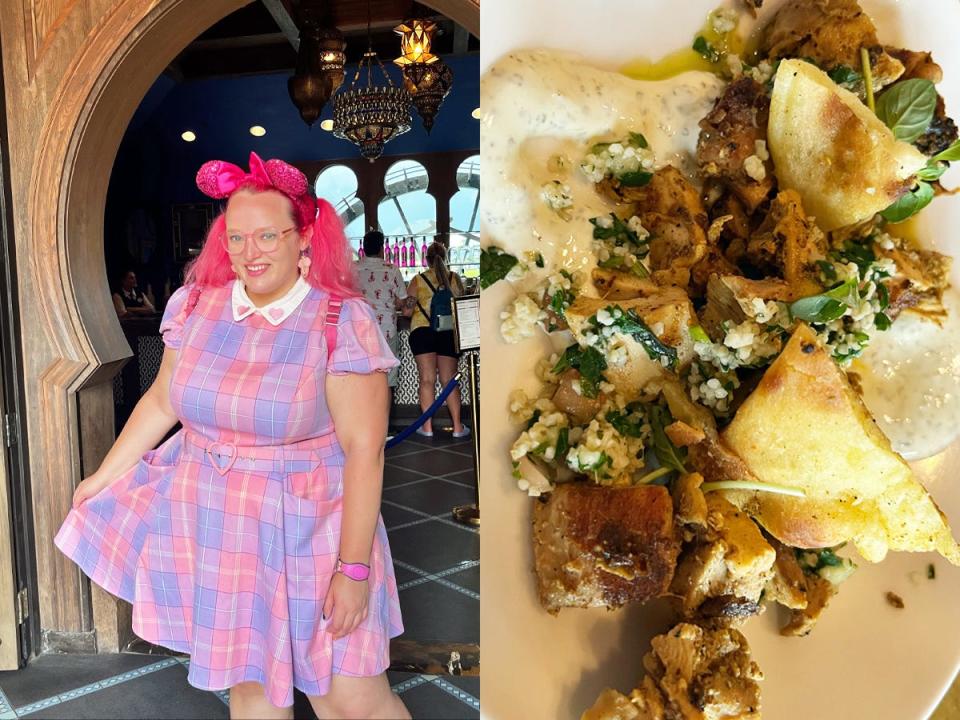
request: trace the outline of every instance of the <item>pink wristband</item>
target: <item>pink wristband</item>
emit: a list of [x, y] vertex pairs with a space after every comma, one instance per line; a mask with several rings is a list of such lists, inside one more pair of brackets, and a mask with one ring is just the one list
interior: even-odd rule
[[361, 563], [345, 563], [338, 557], [336, 571], [343, 574], [354, 581], [363, 581], [368, 579], [370, 571], [369, 565]]

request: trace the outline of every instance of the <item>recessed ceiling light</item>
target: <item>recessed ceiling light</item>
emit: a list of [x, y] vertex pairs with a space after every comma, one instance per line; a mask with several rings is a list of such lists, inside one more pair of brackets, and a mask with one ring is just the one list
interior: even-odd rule
[[482, 117], [481, 108], [478, 107], [472, 111], [471, 116], [475, 119], [479, 120]]
[[334, 123], [332, 119], [324, 119], [320, 124], [321, 129], [328, 131], [333, 131]]
[[182, 139], [187, 142], [191, 142], [195, 141], [197, 136], [193, 131], [187, 130], [182, 133], [181, 136]]
[[266, 131], [264, 127], [257, 125], [255, 125], [249, 128], [250, 134], [257, 137], [261, 137], [265, 135]]

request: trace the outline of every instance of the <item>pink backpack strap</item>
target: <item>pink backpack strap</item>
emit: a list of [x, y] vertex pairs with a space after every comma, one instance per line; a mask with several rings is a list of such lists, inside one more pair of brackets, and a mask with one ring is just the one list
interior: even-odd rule
[[337, 337], [337, 328], [340, 314], [343, 303], [343, 298], [335, 295], [331, 295], [328, 300], [326, 312], [325, 325], [324, 330], [328, 353], [328, 360], [331, 357], [336, 345]]

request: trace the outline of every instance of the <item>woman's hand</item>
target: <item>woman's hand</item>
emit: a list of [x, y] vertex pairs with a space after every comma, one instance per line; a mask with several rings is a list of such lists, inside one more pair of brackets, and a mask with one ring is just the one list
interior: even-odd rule
[[85, 479], [76, 487], [72, 502], [72, 507], [77, 508], [87, 499], [96, 495], [110, 483], [95, 475], [91, 475]]
[[328, 622], [327, 629], [336, 639], [345, 636], [357, 628], [367, 618], [369, 588], [367, 580], [359, 581], [352, 580], [340, 572], [335, 572], [326, 596], [323, 608], [323, 614]]

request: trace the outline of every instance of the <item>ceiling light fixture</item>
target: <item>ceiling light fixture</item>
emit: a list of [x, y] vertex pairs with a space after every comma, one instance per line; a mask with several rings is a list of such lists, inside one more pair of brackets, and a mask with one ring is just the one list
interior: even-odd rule
[[411, 64], [430, 64], [440, 59], [431, 53], [432, 38], [437, 29], [437, 25], [433, 21], [414, 19], [397, 26], [394, 31], [401, 36], [401, 56], [395, 59], [394, 63], [402, 67]]
[[475, 119], [480, 120], [482, 116], [481, 108], [478, 107], [472, 111], [471, 116]]
[[406, 90], [410, 95], [413, 103], [421, 117], [425, 129], [429, 133], [433, 126], [435, 117], [440, 106], [452, 87], [453, 75], [449, 67], [437, 56], [431, 53], [432, 40], [437, 28], [436, 24], [428, 20], [414, 19], [397, 26], [393, 30], [401, 36], [401, 56], [392, 61], [401, 67]]
[[305, 123], [310, 127], [318, 119], [324, 106], [344, 81], [345, 45], [342, 33], [334, 26], [321, 28], [319, 22], [308, 14], [304, 19], [300, 35], [300, 43], [295, 74], [288, 80], [288, 92]]
[[331, 119], [326, 119], [320, 122], [320, 126], [322, 130], [327, 131], [332, 131], [334, 127], [334, 121]]
[[266, 131], [264, 127], [257, 125], [255, 125], [249, 128], [250, 134], [256, 137], [261, 137], [265, 135]]
[[[358, 145], [361, 155], [371, 162], [382, 155], [385, 143], [410, 129], [410, 96], [404, 88], [394, 86], [393, 82], [372, 46], [370, 1], [368, 0], [368, 49], [359, 63], [356, 74], [349, 90], [335, 95], [333, 99], [334, 135]], [[373, 85], [374, 60], [388, 85]], [[359, 85], [359, 79], [365, 67], [367, 72], [366, 85]]]
[[182, 132], [181, 137], [185, 142], [191, 142], [195, 141], [197, 137], [195, 133], [189, 130]]

